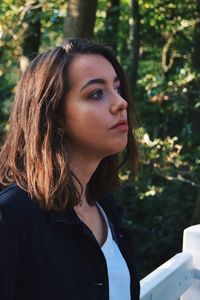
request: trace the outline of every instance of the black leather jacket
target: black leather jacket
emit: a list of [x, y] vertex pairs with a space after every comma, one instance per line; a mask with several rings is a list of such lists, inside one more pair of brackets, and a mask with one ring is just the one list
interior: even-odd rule
[[[48, 212], [40, 208], [38, 204], [30, 198], [28, 194], [17, 186], [14, 184], [0, 193], [0, 300], [99, 300], [108, 300], [108, 276], [105, 258], [98, 243], [90, 230], [77, 216], [74, 210], [69, 210], [63, 213], [53, 211]], [[113, 200], [110, 195], [100, 203], [107, 215], [111, 228], [113, 236], [117, 243], [127, 263], [131, 276], [131, 299], [139, 300], [139, 283], [132, 255], [126, 235], [122, 229], [113, 224], [110, 214]]]

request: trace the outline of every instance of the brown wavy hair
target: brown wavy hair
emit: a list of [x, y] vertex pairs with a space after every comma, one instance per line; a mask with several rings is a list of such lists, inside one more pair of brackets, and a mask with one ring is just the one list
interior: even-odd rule
[[128, 141], [123, 161], [119, 162], [119, 155], [117, 154], [106, 157], [100, 163], [90, 180], [87, 187], [87, 196], [88, 202], [92, 203], [92, 199], [98, 200], [104, 193], [112, 190], [119, 183], [118, 170], [128, 161], [133, 174], [135, 173], [138, 158], [138, 154], [136, 141], [133, 131], [135, 127], [133, 116], [130, 93], [125, 75], [121, 66], [110, 49], [91, 41], [84, 39], [69, 39], [62, 46], [58, 47], [37, 56], [31, 63], [20, 80], [14, 100], [8, 128], [0, 154], [0, 190], [14, 183], [27, 191], [30, 195], [47, 209], [51, 209], [63, 211], [67, 207], [72, 207], [80, 202], [80, 196], [74, 183], [77, 179], [70, 169], [70, 165], [69, 144], [67, 136], [61, 134], [62, 130], [58, 121], [63, 115], [64, 101], [67, 101], [67, 94], [70, 88], [69, 84], [66, 79], [69, 66], [74, 59], [78, 56], [86, 54], [99, 54], [105, 57], [113, 66], [117, 74], [121, 84], [121, 93], [123, 98], [129, 103], [128, 108], [128, 122], [129, 126]]

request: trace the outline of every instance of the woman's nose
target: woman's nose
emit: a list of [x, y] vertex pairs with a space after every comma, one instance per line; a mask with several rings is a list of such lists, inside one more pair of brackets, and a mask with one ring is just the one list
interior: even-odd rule
[[113, 98], [113, 99], [110, 109], [112, 114], [115, 114], [119, 112], [120, 111], [126, 110], [128, 106], [128, 102], [124, 99], [122, 98], [120, 94], [115, 95], [117, 94], [115, 94]]

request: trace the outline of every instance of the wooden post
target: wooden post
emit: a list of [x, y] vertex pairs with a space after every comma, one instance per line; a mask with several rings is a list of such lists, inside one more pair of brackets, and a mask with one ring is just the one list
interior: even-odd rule
[[193, 259], [192, 258], [193, 270], [193, 275], [194, 277], [192, 286], [185, 292], [181, 298], [181, 300], [200, 300], [200, 225], [196, 225], [188, 228], [184, 230], [183, 241], [183, 252], [191, 254]]
[[140, 300], [175, 300], [179, 299], [182, 294], [191, 286], [193, 278], [192, 265], [192, 256], [187, 253], [179, 253], [151, 273], [143, 279], [141, 281], [141, 291]]

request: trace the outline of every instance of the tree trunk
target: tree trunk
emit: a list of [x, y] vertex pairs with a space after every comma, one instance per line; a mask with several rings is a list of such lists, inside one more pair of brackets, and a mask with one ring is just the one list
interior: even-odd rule
[[197, 20], [195, 25], [193, 39], [194, 45], [194, 49], [192, 55], [192, 64], [194, 68], [197, 72], [200, 72], [200, 61], [199, 57], [200, 51], [200, 0], [196, 0], [196, 8], [197, 16], [196, 20]]
[[173, 66], [176, 55], [174, 51], [172, 49], [171, 51], [171, 46], [174, 41], [176, 34], [170, 36], [166, 42], [167, 43], [163, 46], [162, 53], [162, 67], [165, 78], [167, 81], [170, 72]]
[[64, 28], [64, 37], [67, 38], [80, 37], [89, 38], [93, 38], [96, 13], [97, 5], [97, 0], [70, 0], [68, 3], [66, 16]]
[[105, 24], [105, 37], [104, 41], [116, 51], [117, 51], [117, 47], [118, 31], [119, 24], [120, 8], [120, 0], [110, 0], [109, 2], [108, 0], [107, 8]]
[[[40, 44], [41, 34], [41, 25], [40, 21], [41, 7], [37, 7], [38, 2], [37, 2], [32, 5], [32, 6], [27, 13], [22, 24], [22, 25], [24, 29], [24, 33], [22, 47], [22, 55], [20, 58], [20, 67], [22, 73], [26, 68], [29, 63], [38, 53], [39, 48]], [[33, 8], [35, 6], [38, 8]]]
[[131, 43], [131, 52], [130, 56], [131, 66], [130, 76], [131, 86], [134, 87], [135, 87], [137, 79], [138, 69], [139, 56], [140, 40], [140, 16], [138, 0], [132, 0], [132, 15], [133, 23], [131, 27], [130, 37]]

